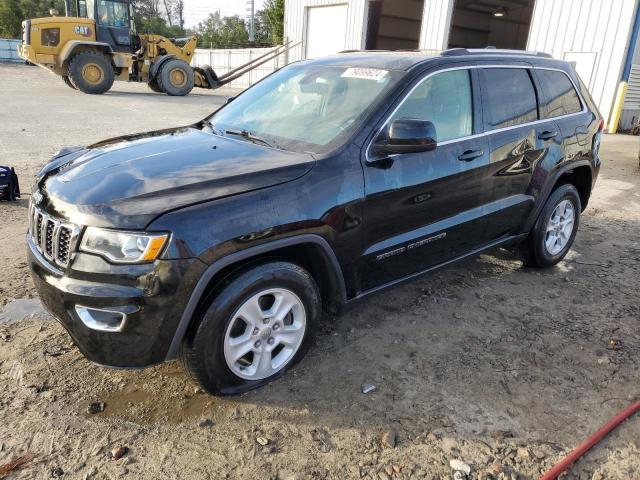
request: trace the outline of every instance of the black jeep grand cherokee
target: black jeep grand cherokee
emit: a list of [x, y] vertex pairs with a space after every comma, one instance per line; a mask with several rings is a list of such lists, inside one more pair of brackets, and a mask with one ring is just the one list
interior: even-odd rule
[[29, 257], [35, 283], [45, 305], [60, 320], [84, 354], [95, 363], [118, 367], [142, 367], [180, 356], [192, 376], [211, 393], [243, 392], [280, 376], [303, 355], [322, 309], [334, 311], [368, 294], [496, 246], [518, 248], [528, 266], [548, 267], [560, 261], [570, 248], [600, 167], [598, 152], [603, 123], [591, 97], [570, 64], [540, 54], [512, 51], [459, 49], [431, 57], [409, 53], [349, 53], [293, 64], [267, 77], [204, 120], [192, 126], [113, 139], [84, 148], [62, 150], [39, 172], [30, 210]]

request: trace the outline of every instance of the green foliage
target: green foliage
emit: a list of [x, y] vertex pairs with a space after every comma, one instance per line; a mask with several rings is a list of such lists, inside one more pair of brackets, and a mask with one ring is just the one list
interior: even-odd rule
[[5, 38], [20, 38], [21, 27], [20, 26], [23, 19], [19, 0], [0, 0], [0, 37]]
[[[195, 34], [199, 36], [199, 45], [208, 48], [221, 48], [246, 47], [250, 46], [249, 42], [248, 25], [240, 16], [222, 17], [217, 11], [199, 24], [195, 30]], [[255, 14], [254, 25], [255, 39], [253, 45], [258, 46], [270, 46], [282, 44], [284, 19], [284, 0], [266, 0], [264, 8]]]
[[143, 34], [158, 34], [169, 38], [176, 37], [183, 37], [185, 33], [182, 27], [182, 18], [184, 5], [182, 0], [134, 0], [135, 17], [134, 18], [137, 32]]
[[[139, 33], [159, 34], [167, 37], [182, 37], [186, 35], [184, 28], [184, 0], [134, 0], [136, 30]], [[238, 16], [222, 17], [216, 12], [200, 23], [193, 33], [198, 34], [201, 46], [219, 48], [248, 47], [249, 43], [248, 26], [243, 18]], [[64, 0], [0, 0], [0, 38], [21, 38], [21, 23], [24, 19], [50, 16], [49, 9], [56, 8], [62, 16], [64, 12]], [[283, 39], [284, 0], [266, 0], [264, 8], [256, 13], [254, 25], [256, 46], [267, 46], [281, 44]]]
[[199, 23], [196, 29], [196, 33], [202, 46], [210, 48], [226, 48], [243, 47], [248, 46], [249, 35], [244, 20], [237, 15], [221, 18], [219, 12], [215, 12], [214, 14], [210, 14], [203, 22]]
[[46, 17], [50, 16], [49, 10], [53, 8], [57, 9], [62, 16], [64, 13], [64, 0], [0, 0], [0, 37], [5, 38], [20, 38], [21, 34], [21, 24], [23, 20], [33, 18]]
[[263, 10], [259, 11], [260, 19], [264, 18], [264, 22], [268, 25], [269, 40], [272, 45], [282, 44], [284, 33], [284, 18], [285, 0], [266, 0]]

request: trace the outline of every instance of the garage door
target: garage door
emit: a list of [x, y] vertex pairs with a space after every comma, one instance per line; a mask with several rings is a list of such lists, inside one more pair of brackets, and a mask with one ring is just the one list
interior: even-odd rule
[[306, 53], [306, 58], [315, 58], [336, 53], [345, 49], [345, 42], [347, 19], [347, 4], [319, 7], [308, 7], [307, 12]]

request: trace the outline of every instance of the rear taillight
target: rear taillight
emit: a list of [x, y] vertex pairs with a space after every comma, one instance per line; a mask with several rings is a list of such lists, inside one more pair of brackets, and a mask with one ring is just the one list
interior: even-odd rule
[[602, 119], [600, 119], [598, 129], [599, 132], [602, 132], [604, 129], [604, 120]]

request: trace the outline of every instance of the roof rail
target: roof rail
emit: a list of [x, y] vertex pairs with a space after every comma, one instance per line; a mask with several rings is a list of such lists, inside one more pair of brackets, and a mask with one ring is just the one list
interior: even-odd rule
[[491, 55], [495, 54], [500, 55], [527, 56], [533, 56], [547, 58], [554, 58], [550, 54], [542, 52], [510, 49], [497, 49], [494, 47], [487, 47], [485, 48], [455, 48], [446, 50], [441, 53], [442, 56], [448, 56], [481, 55]]

